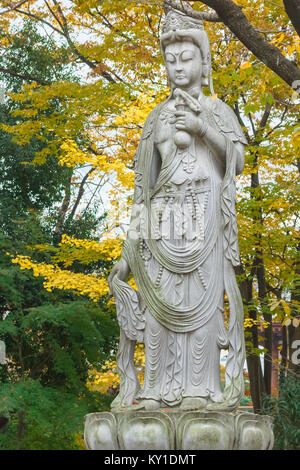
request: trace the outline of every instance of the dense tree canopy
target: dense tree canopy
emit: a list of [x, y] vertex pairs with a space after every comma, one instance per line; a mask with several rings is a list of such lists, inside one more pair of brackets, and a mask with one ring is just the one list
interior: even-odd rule
[[[118, 332], [115, 318], [103, 299], [95, 305], [85, 298], [79, 299], [70, 293], [57, 292], [51, 293], [44, 289], [42, 281], [28, 271], [21, 271], [18, 266], [11, 262], [11, 257], [19, 253], [30, 256], [35, 246], [44, 244], [54, 248], [61, 235], [57, 232], [58, 225], [65, 234], [90, 237], [101, 224], [104, 216], [96, 216], [94, 211], [88, 211], [73, 220], [70, 216], [62, 218], [60, 206], [65, 198], [66, 186], [74, 176], [68, 167], [59, 165], [55, 157], [49, 156], [43, 165], [30, 165], [36, 154], [45, 148], [45, 141], [35, 138], [21, 146], [12, 141], [10, 133], [0, 130], [0, 228], [0, 339], [6, 343], [7, 363], [0, 366], [0, 423], [7, 423], [7, 431], [0, 435], [0, 448], [52, 449], [76, 447], [75, 434], [82, 430], [83, 415], [102, 405], [86, 387], [90, 367], [100, 367], [115, 348], [115, 338]], [[65, 51], [59, 51], [52, 42], [40, 35], [34, 22], [26, 22], [15, 37], [11, 48], [5, 58], [6, 64], [18, 57], [29, 73], [39, 74], [41, 80], [45, 79], [70, 78], [69, 63], [53, 61], [53, 54], [62, 57]], [[12, 115], [14, 104], [8, 99], [0, 107], [2, 125], [13, 125], [19, 122], [19, 118]], [[109, 269], [109, 262], [100, 261], [91, 267], [72, 266], [76, 276], [88, 275], [96, 268], [103, 270]], [[19, 91], [23, 84], [18, 77], [12, 76], [2, 76], [8, 90]], [[50, 262], [49, 253], [44, 251], [38, 254], [38, 262]], [[24, 39], [29, 47], [24, 48]]]

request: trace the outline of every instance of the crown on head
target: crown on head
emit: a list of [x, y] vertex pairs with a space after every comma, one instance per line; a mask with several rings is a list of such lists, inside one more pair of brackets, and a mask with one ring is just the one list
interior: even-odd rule
[[167, 15], [162, 29], [163, 34], [170, 32], [168, 31], [183, 30], [187, 30], [194, 29], [205, 30], [202, 21], [195, 19], [175, 10], [170, 10]]

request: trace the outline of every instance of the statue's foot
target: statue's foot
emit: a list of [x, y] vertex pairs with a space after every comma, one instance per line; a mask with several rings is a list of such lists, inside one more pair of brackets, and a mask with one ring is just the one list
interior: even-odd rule
[[133, 405], [128, 408], [130, 410], [143, 410], [150, 411], [159, 409], [161, 404], [160, 401], [159, 401], [152, 399], [145, 399], [138, 403]]
[[205, 408], [207, 404], [207, 399], [198, 397], [184, 397], [179, 407], [180, 410], [197, 410]]

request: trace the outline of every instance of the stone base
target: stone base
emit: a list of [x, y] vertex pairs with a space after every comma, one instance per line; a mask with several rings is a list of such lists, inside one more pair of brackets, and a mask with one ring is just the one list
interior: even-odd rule
[[86, 415], [85, 426], [85, 441], [87, 449], [92, 450], [235, 450], [265, 450], [272, 449], [273, 441], [272, 419], [271, 417], [242, 412], [215, 412], [167, 410], [163, 411], [131, 411], [94, 413]]

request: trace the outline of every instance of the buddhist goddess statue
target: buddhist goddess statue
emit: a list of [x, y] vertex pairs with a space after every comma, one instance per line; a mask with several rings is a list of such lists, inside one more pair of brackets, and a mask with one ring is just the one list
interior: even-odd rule
[[[236, 282], [234, 269], [239, 263], [235, 201], [235, 176], [243, 171], [245, 137], [233, 110], [214, 95], [211, 74], [211, 57], [209, 40], [201, 22], [173, 10], [167, 15], [161, 36], [161, 47], [171, 91], [167, 100], [156, 107], [147, 118], [135, 157], [135, 190], [131, 220], [121, 259], [113, 268], [109, 278], [110, 287], [115, 299], [120, 330], [120, 343], [117, 361], [120, 378], [120, 392], [112, 404], [112, 410], [129, 409], [153, 410], [174, 407], [184, 410], [208, 410], [231, 411], [236, 409], [243, 393], [243, 370], [245, 358], [242, 299]], [[143, 385], [139, 385], [133, 360], [136, 341], [145, 343], [145, 373]], [[222, 391], [220, 376], [220, 352], [227, 348], [226, 383]], [[223, 314], [225, 293], [229, 302], [230, 315], [226, 327]], [[131, 288], [126, 282], [130, 272], [134, 277], [138, 291]], [[210, 95], [203, 92], [204, 87], [209, 87]]]

